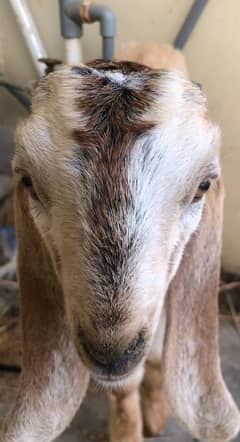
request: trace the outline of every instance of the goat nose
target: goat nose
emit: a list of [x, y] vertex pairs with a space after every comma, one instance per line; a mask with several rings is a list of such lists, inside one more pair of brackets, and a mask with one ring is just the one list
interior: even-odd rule
[[117, 347], [114, 348], [109, 346], [100, 346], [100, 345], [96, 348], [88, 342], [83, 342], [83, 345], [85, 352], [95, 366], [100, 369], [105, 373], [112, 374], [122, 374], [126, 372], [141, 359], [142, 353], [144, 349], [145, 345], [145, 330], [141, 330], [137, 335], [131, 342], [129, 346], [123, 351]]

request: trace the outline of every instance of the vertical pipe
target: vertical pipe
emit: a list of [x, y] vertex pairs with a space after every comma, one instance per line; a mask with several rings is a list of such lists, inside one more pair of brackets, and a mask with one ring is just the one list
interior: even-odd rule
[[31, 54], [33, 62], [37, 71], [39, 76], [43, 76], [45, 71], [44, 66], [40, 63], [38, 61], [39, 58], [46, 58], [47, 54], [42, 42], [39, 34], [33, 19], [30, 11], [25, 0], [10, 0], [10, 3], [16, 17], [18, 23], [20, 27], [27, 46]]
[[65, 47], [65, 59], [66, 63], [72, 65], [76, 64], [77, 65], [82, 63], [83, 61], [82, 50], [82, 46], [81, 39], [79, 38], [66, 38], [64, 39]]
[[177, 36], [174, 42], [174, 47], [178, 49], [183, 49], [186, 44], [188, 39], [202, 12], [207, 3], [208, 0], [195, 0]]
[[88, 14], [89, 16], [89, 22], [99, 21], [100, 25], [100, 31], [102, 38], [102, 55], [103, 59], [108, 60], [112, 59], [114, 55], [114, 40], [116, 32], [116, 18], [114, 14], [110, 8], [102, 5], [95, 5], [93, 4], [89, 6]]
[[[82, 45], [81, 38], [83, 34], [83, 26], [80, 20], [80, 6], [82, 2], [76, 1], [63, 0], [59, 0], [60, 21], [61, 27], [61, 34], [64, 39], [65, 49], [65, 60], [67, 64], [78, 64], [82, 63]], [[68, 10], [73, 11], [73, 15], [75, 19], [68, 13]]]
[[110, 60], [113, 58], [114, 54], [114, 38], [112, 37], [102, 37], [102, 58], [105, 60]]

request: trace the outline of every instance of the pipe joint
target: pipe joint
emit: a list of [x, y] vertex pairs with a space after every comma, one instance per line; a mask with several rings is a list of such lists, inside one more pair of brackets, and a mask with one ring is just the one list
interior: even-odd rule
[[61, 19], [61, 29], [63, 37], [66, 39], [78, 38], [82, 36], [83, 30], [83, 23], [87, 23], [100, 22], [100, 31], [103, 41], [102, 47], [103, 59], [112, 59], [114, 52], [114, 40], [116, 33], [116, 17], [110, 8], [106, 6], [96, 5], [90, 1], [78, 0], [59, 0]]
[[116, 33], [116, 18], [114, 14], [111, 9], [105, 6], [93, 5], [93, 4], [89, 6], [89, 11], [88, 11], [90, 22], [94, 22], [99, 21], [100, 23], [100, 32], [103, 37], [110, 38], [110, 37], [114, 38]]
[[80, 19], [80, 7], [83, 1], [59, 0], [60, 15], [61, 29], [61, 33], [64, 39], [73, 39], [82, 37], [83, 33], [83, 29], [82, 22]]

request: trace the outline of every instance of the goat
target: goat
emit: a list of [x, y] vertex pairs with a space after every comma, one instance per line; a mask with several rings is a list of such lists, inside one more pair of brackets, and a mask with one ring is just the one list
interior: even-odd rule
[[169, 44], [152, 41], [141, 43], [135, 41], [131, 41], [121, 45], [117, 53], [117, 59], [121, 60], [132, 61], [142, 64], [146, 65], [154, 69], [160, 69], [177, 70], [181, 72], [187, 80], [189, 77], [189, 75], [184, 55], [178, 50]]
[[49, 442], [55, 439], [70, 422], [83, 399], [91, 376], [109, 391], [110, 411], [110, 442], [141, 442], [143, 422], [150, 435], [160, 431], [170, 410], [194, 436], [206, 441], [228, 441], [238, 433], [240, 424], [239, 412], [223, 381], [219, 363], [217, 299], [221, 245], [223, 190], [219, 160], [220, 129], [208, 119], [205, 98], [199, 87], [177, 72], [153, 69], [133, 62], [110, 62], [96, 61], [84, 66], [66, 66], [42, 79], [33, 93], [32, 112], [18, 127], [13, 165], [15, 196], [15, 214], [18, 250], [18, 275], [20, 284], [24, 358], [19, 390], [14, 406], [2, 427], [0, 442]]

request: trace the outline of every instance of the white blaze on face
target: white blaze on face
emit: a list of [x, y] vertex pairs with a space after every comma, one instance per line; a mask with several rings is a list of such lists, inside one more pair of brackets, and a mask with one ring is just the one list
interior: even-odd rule
[[142, 293], [146, 292], [146, 299], [150, 303], [149, 293], [156, 284], [161, 291], [166, 288], [175, 274], [180, 263], [184, 249], [191, 236], [196, 230], [200, 222], [204, 205], [205, 197], [194, 203], [193, 199], [201, 182], [208, 180], [219, 173], [218, 151], [219, 129], [200, 118], [189, 115], [188, 121], [180, 115], [155, 129], [148, 135], [134, 146], [129, 163], [128, 174], [128, 179], [135, 203], [135, 212], [129, 212], [128, 219], [129, 228], [134, 230], [143, 244], [142, 253], [139, 257], [137, 283]]

